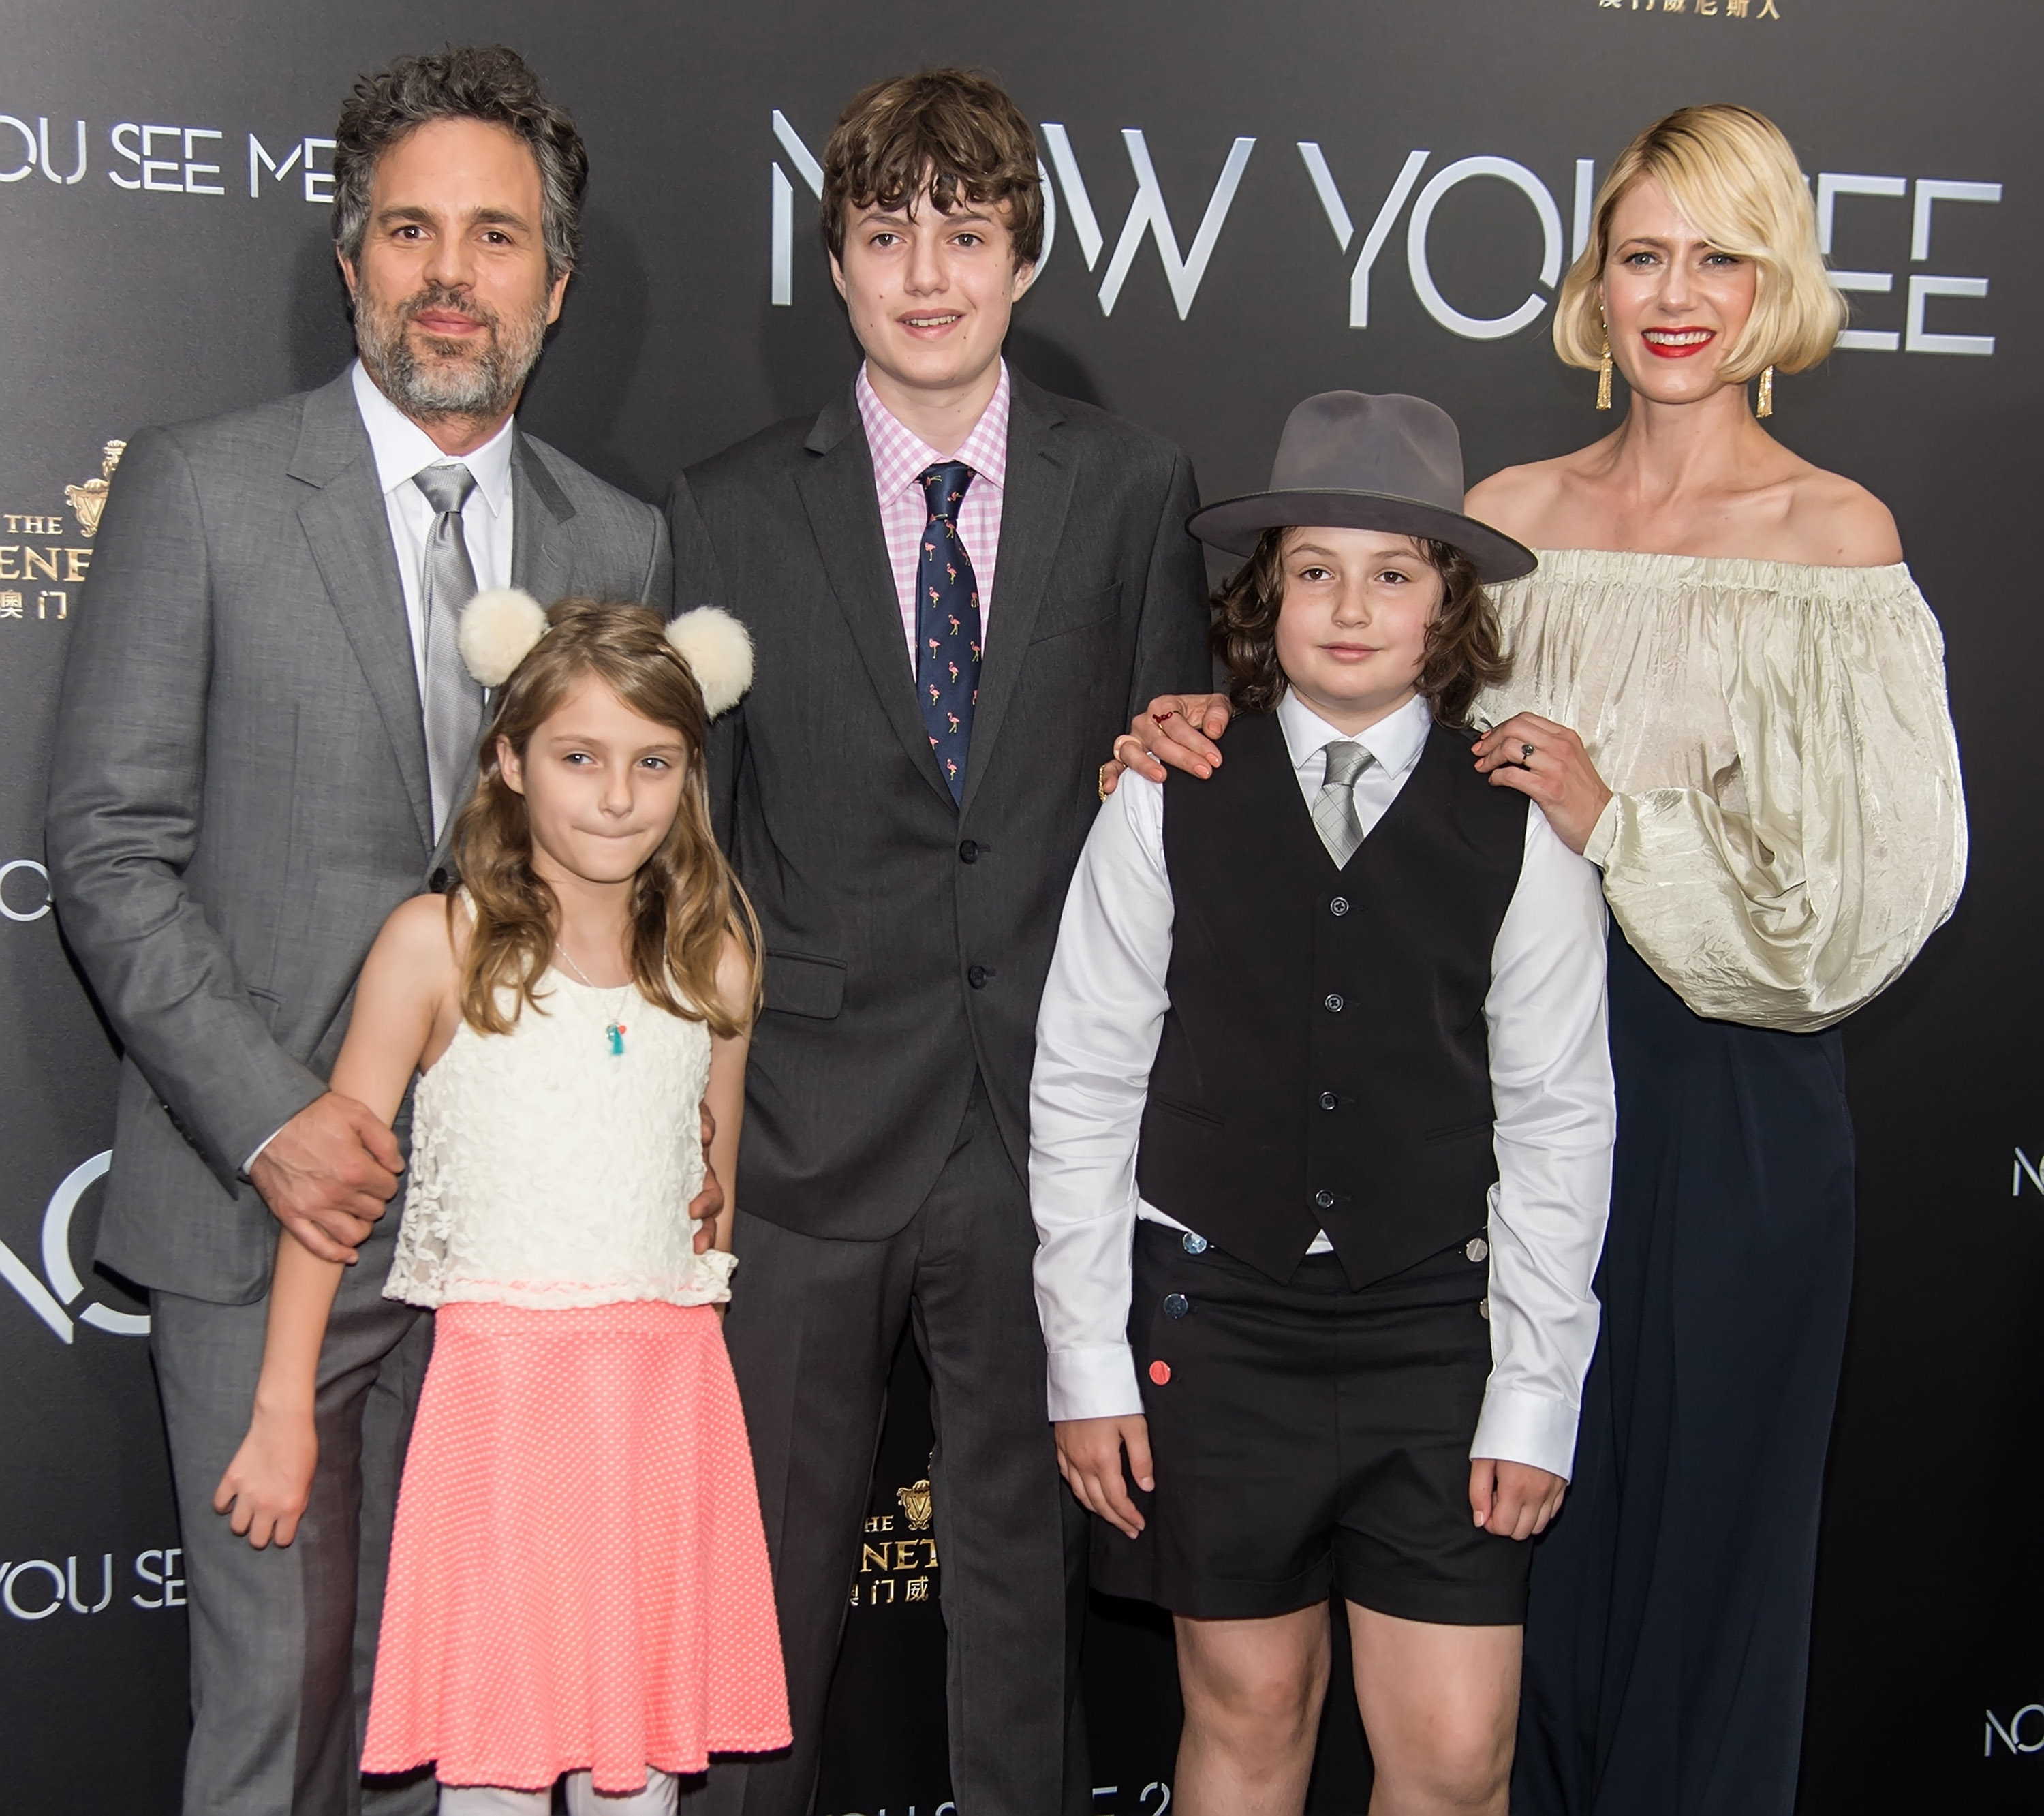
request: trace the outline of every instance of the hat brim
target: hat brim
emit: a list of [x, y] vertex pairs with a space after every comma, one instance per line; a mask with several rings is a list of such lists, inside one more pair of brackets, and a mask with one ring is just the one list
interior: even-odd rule
[[1251, 494], [1207, 506], [1189, 517], [1186, 527], [1193, 536], [1228, 553], [1245, 558], [1253, 554], [1261, 533], [1270, 528], [1316, 525], [1374, 530], [1437, 540], [1460, 548], [1470, 557], [1481, 580], [1495, 584], [1531, 574], [1539, 562], [1531, 549], [1467, 515], [1398, 495], [1360, 491], [1282, 491]]

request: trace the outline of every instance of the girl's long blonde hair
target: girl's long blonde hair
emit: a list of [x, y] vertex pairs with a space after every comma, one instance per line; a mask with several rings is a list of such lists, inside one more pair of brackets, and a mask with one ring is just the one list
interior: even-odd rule
[[[714, 1034], [728, 1038], [749, 1023], [759, 1001], [759, 927], [750, 903], [717, 845], [710, 826], [705, 764], [709, 720], [698, 684], [686, 662], [667, 641], [660, 618], [644, 606], [567, 598], [547, 611], [548, 629], [506, 682], [479, 755], [480, 781], [457, 819], [452, 850], [474, 915], [461, 969], [463, 1018], [480, 1033], [508, 1033], [527, 1003], [540, 1010], [536, 987], [550, 964], [556, 940], [558, 905], [551, 888], [535, 872], [527, 802], [504, 779], [498, 753], [501, 741], [523, 759], [532, 735], [585, 677], [599, 680], [637, 714], [679, 733], [689, 765], [674, 826], [635, 876], [631, 910], [632, 979], [648, 1001], [682, 1018], [705, 1022]], [[726, 938], [736, 933], [753, 958], [747, 1000], [727, 1002], [717, 983]]]

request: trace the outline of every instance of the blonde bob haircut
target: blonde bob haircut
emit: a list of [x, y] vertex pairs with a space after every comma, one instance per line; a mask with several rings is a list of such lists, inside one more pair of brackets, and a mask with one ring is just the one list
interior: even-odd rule
[[1721, 371], [1731, 383], [1745, 383], [1772, 364], [1791, 373], [1812, 367], [1827, 356], [1848, 318], [1848, 303], [1832, 281], [1819, 247], [1814, 202], [1787, 138], [1769, 119], [1742, 106], [1714, 104], [1680, 109], [1646, 129], [1620, 154], [1596, 197], [1589, 241], [1563, 280], [1554, 323], [1554, 346], [1565, 363], [1592, 370], [1600, 367], [1606, 338], [1599, 288], [1611, 252], [1610, 223], [1619, 202], [1640, 181], [1656, 180], [1696, 231], [1716, 249], [1751, 260], [1757, 267], [1757, 294], [1748, 325], [1723, 359]]

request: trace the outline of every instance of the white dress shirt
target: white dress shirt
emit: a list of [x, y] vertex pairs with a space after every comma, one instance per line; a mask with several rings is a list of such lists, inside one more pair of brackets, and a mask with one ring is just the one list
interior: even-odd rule
[[[1600, 1308], [1591, 1289], [1608, 1214], [1616, 1110], [1606, 1029], [1604, 911], [1596, 869], [1566, 847], [1530, 802], [1521, 874], [1496, 938], [1485, 1003], [1498, 1178], [1489, 1196], [1489, 1312], [1493, 1365], [1470, 1455], [1522, 1462], [1566, 1477], [1571, 1468], [1582, 1385], [1597, 1334]], [[1183, 1228], [1139, 1197], [1135, 1165], [1149, 1080], [1167, 1007], [1174, 904], [1163, 848], [1164, 788], [1129, 771], [1100, 811], [1071, 883], [1039, 1017], [1031, 1105], [1030, 1190], [1039, 1242], [1033, 1275], [1048, 1355], [1049, 1413], [1053, 1420], [1140, 1414], [1143, 1406], [1128, 1337], [1134, 1222], [1139, 1218]], [[1355, 809], [1366, 840], [1416, 768], [1432, 721], [1425, 700], [1417, 698], [1357, 737], [1375, 758], [1354, 784]], [[1309, 806], [1324, 779], [1327, 744], [1344, 737], [1288, 692], [1277, 713], [1301, 793]]]
[[462, 511], [464, 539], [480, 591], [510, 585], [513, 564], [513, 509], [511, 467], [514, 420], [509, 418], [490, 441], [466, 456], [450, 456], [379, 390], [358, 360], [351, 376], [358, 409], [370, 441], [401, 577], [418, 685], [423, 698], [426, 647], [424, 574], [427, 546], [437, 514], [413, 479], [429, 466], [452, 464], [465, 464], [477, 482]]
[[[871, 387], [863, 364], [855, 385], [855, 395], [871, 457], [879, 514], [896, 587], [912, 673], [916, 662], [918, 615], [916, 593], [922, 538], [928, 521], [928, 501], [918, 476], [930, 467], [947, 461], [889, 412]], [[974, 475], [958, 510], [957, 535], [971, 564], [980, 602], [982, 648], [988, 634], [1002, 518], [1012, 389], [1008, 369], [1003, 360], [996, 391], [978, 422], [951, 459], [970, 467]]]
[[[424, 573], [427, 546], [437, 514], [413, 479], [431, 465], [452, 462], [418, 424], [403, 414], [377, 387], [358, 359], [350, 375], [359, 412], [371, 443], [400, 577], [420, 698], [424, 701], [426, 653]], [[498, 433], [474, 452], [459, 458], [477, 481], [463, 510], [463, 535], [479, 590], [509, 585], [513, 564], [513, 506], [510, 464], [515, 420], [508, 418]], [[248, 1156], [242, 1168], [244, 1175], [276, 1135], [275, 1131]]]

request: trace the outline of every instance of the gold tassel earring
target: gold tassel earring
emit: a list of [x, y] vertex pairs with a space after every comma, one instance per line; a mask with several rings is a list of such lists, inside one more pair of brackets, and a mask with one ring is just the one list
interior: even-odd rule
[[1612, 406], [1612, 387], [1613, 359], [1607, 333], [1602, 352], [1595, 407], [1600, 411], [1609, 411]]
[[1755, 414], [1758, 418], [1767, 418], [1773, 414], [1773, 394], [1774, 367], [1771, 363], [1764, 370], [1760, 377]]

